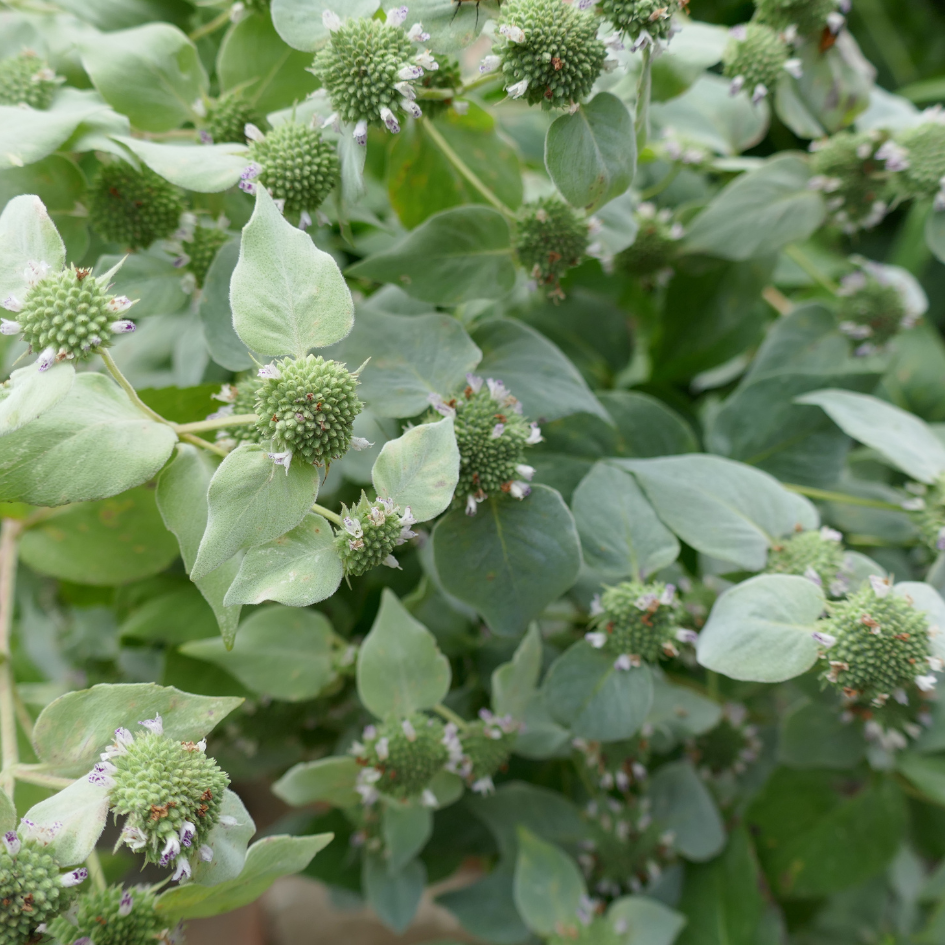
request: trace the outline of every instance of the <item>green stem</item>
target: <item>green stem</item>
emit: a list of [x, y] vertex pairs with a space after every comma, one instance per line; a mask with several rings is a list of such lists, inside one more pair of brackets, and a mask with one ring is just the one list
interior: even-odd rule
[[96, 890], [103, 891], [107, 888], [107, 882], [105, 876], [97, 850], [93, 849], [87, 858], [86, 863], [91, 881]]
[[318, 504], [313, 504], [311, 508], [313, 512], [317, 513], [332, 522], [339, 527], [343, 527], [342, 519], [338, 514]]
[[174, 427], [172, 424], [149, 407], [141, 400], [134, 388], [121, 372], [108, 351], [100, 347], [97, 352], [108, 370], [138, 409], [150, 418], [156, 421]]
[[712, 700], [718, 702], [720, 697], [719, 686], [719, 676], [715, 671], [707, 670], [706, 676], [707, 682], [707, 694]]
[[460, 717], [458, 714], [441, 703], [439, 703], [433, 706], [433, 710], [448, 721], [453, 723], [462, 730], [468, 728], [468, 722]]
[[637, 149], [638, 156], [647, 143], [649, 132], [649, 107], [651, 95], [652, 77], [652, 68], [651, 49], [648, 44], [643, 50], [643, 59], [637, 92], [635, 125]]
[[658, 182], [649, 188], [640, 193], [640, 199], [646, 201], [656, 196], [665, 190], [674, 181], [681, 171], [682, 165], [677, 163], [668, 174], [667, 174]]
[[12, 802], [14, 793], [15, 775], [14, 770], [19, 761], [17, 735], [15, 689], [11, 659], [10, 637], [12, 626], [17, 555], [17, 541], [22, 529], [22, 523], [13, 519], [4, 519], [0, 528], [0, 744], [2, 748], [2, 765], [0, 769], [0, 790], [4, 790]]
[[514, 215], [465, 163], [452, 148], [432, 122], [427, 119], [423, 121], [423, 126], [430, 137], [448, 160], [452, 163], [458, 172], [496, 209], [509, 219], [514, 219]]
[[17, 765], [13, 772], [16, 780], [42, 787], [60, 790], [72, 785], [75, 780], [51, 775], [39, 770], [40, 766], [22, 765]]
[[212, 33], [230, 21], [231, 17], [231, 10], [228, 8], [212, 20], [199, 27], [189, 34], [189, 38], [194, 42]]
[[257, 415], [253, 414], [243, 414], [183, 424], [175, 424], [174, 427], [177, 433], [196, 433], [215, 430], [231, 426], [246, 425], [257, 422]]
[[194, 445], [214, 453], [219, 456], [225, 458], [229, 455], [228, 451], [195, 435], [187, 433], [180, 433], [179, 438]]
[[894, 503], [862, 497], [806, 486], [788, 483], [781, 483], [783, 487], [793, 492], [813, 498], [850, 505], [856, 505], [873, 508], [902, 512], [902, 507]]
[[836, 295], [839, 287], [817, 267], [815, 263], [806, 255], [800, 247], [795, 244], [788, 244], [782, 252], [791, 259], [808, 275], [816, 282], [832, 294]]

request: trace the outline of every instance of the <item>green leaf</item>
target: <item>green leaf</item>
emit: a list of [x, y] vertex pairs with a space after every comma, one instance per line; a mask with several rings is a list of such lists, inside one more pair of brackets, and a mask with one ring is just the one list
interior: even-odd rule
[[257, 187], [255, 209], [243, 232], [239, 259], [231, 280], [231, 302], [234, 326], [240, 338], [250, 349], [269, 356], [292, 354], [299, 359], [311, 349], [335, 344], [350, 332], [353, 322], [353, 305], [349, 290], [333, 258], [315, 246], [310, 237], [283, 218], [265, 187]]
[[815, 528], [819, 523], [816, 511], [809, 501], [785, 489], [772, 476], [746, 465], [714, 456], [692, 454], [678, 457], [638, 460], [611, 460], [612, 464], [633, 472], [660, 518], [684, 541], [700, 551], [755, 572], [765, 566], [768, 548], [775, 538], [792, 533], [797, 526], [807, 529]]
[[689, 760], [681, 760], [662, 765], [651, 778], [648, 791], [652, 804], [652, 817], [675, 835], [674, 845], [685, 858], [698, 862], [708, 860], [718, 854], [725, 845], [726, 836], [721, 818], [711, 795]]
[[42, 521], [23, 535], [20, 546], [22, 560], [40, 573], [81, 584], [112, 586], [158, 574], [176, 559], [178, 551], [177, 542], [165, 528], [155, 503], [154, 489], [138, 487], [113, 498], [70, 506], [54, 517]]
[[448, 394], [462, 384], [466, 373], [474, 369], [482, 355], [457, 319], [445, 314], [399, 316], [359, 308], [354, 328], [349, 336], [328, 354], [335, 359], [355, 367], [370, 358], [370, 362], [359, 378], [359, 396], [370, 405], [373, 412], [380, 417], [415, 417], [429, 407], [430, 393]]
[[[55, 858], [59, 867], [74, 866], [85, 861], [92, 852], [105, 826], [109, 807], [109, 791], [107, 786], [90, 783], [87, 776], [82, 776], [66, 788], [33, 806], [24, 816], [24, 821], [30, 821], [31, 825], [22, 822], [19, 830], [22, 840], [34, 835]], [[53, 836], [48, 840], [51, 827]]]
[[188, 642], [179, 649], [184, 655], [212, 663], [227, 671], [253, 692], [276, 700], [296, 702], [315, 698], [335, 677], [333, 662], [333, 630], [327, 618], [315, 611], [275, 605], [254, 611], [240, 626], [231, 650], [226, 649], [221, 638]]
[[945, 212], [930, 212], [926, 218], [924, 233], [927, 246], [939, 261], [945, 262]]
[[536, 624], [532, 624], [516, 649], [512, 660], [499, 666], [493, 671], [491, 679], [492, 705], [496, 714], [500, 716], [510, 715], [517, 720], [523, 719], [528, 704], [536, 692], [542, 665], [542, 641], [540, 632]]
[[556, 119], [548, 130], [545, 146], [545, 164], [550, 176], [566, 200], [575, 207], [583, 208], [589, 213], [626, 191], [633, 181], [636, 165], [636, 137], [632, 118], [622, 101], [608, 92], [601, 92], [588, 102], [579, 106], [573, 114], [565, 114]]
[[170, 130], [193, 118], [192, 104], [207, 88], [208, 80], [195, 46], [180, 29], [167, 23], [151, 23], [136, 28], [100, 34], [80, 44], [82, 64], [99, 93], [118, 111], [128, 116], [134, 126], [142, 131], [157, 132]]
[[759, 871], [748, 833], [742, 826], [733, 832], [726, 850], [720, 857], [703, 865], [687, 865], [685, 882], [679, 908], [688, 920], [677, 945], [758, 945], [756, 934], [764, 906], [764, 901], [759, 884]]
[[226, 825], [217, 822], [207, 838], [206, 843], [213, 851], [213, 859], [207, 864], [199, 856], [191, 857], [192, 877], [194, 882], [206, 886], [214, 886], [237, 878], [244, 867], [249, 842], [256, 831], [255, 823], [239, 797], [228, 788], [224, 793], [220, 810], [221, 817], [232, 817], [237, 823]]
[[240, 371], [252, 368], [254, 363], [247, 348], [237, 334], [233, 326], [233, 319], [230, 303], [230, 282], [239, 257], [241, 243], [235, 238], [220, 248], [206, 275], [199, 307], [199, 314], [210, 356], [217, 364], [232, 371]]
[[317, 497], [320, 472], [314, 467], [298, 460], [286, 470], [274, 464], [263, 447], [244, 443], [229, 454], [215, 472], [209, 485], [207, 526], [190, 574], [195, 579], [202, 578], [223, 564], [241, 549], [265, 543], [284, 534], [299, 525]]
[[216, 64], [222, 93], [239, 87], [247, 102], [262, 113], [267, 113], [303, 100], [317, 87], [318, 81], [306, 70], [311, 64], [311, 56], [293, 49], [282, 41], [267, 14], [251, 13], [230, 27], [221, 43]]
[[676, 538], [662, 523], [630, 474], [603, 463], [597, 463], [575, 491], [571, 503], [581, 541], [585, 563], [600, 572], [605, 580], [616, 582], [629, 577], [640, 580], [673, 563], [679, 555], [680, 547]]
[[437, 899], [437, 904], [444, 906], [458, 920], [465, 931], [485, 941], [513, 945], [529, 940], [529, 931], [523, 923], [516, 907], [513, 895], [514, 861], [503, 860], [489, 873], [471, 885], [442, 894]]
[[349, 268], [345, 274], [353, 277], [395, 284], [413, 297], [439, 305], [453, 305], [474, 299], [499, 299], [511, 290], [515, 280], [509, 224], [503, 215], [490, 207], [468, 206], [443, 211], [432, 216], [390, 248], [374, 254]]
[[120, 268], [114, 275], [112, 292], [137, 300], [132, 311], [135, 321], [151, 315], [164, 315], [179, 312], [189, 301], [189, 296], [182, 291], [180, 271], [166, 255], [155, 250], [135, 253], [126, 256], [105, 254], [99, 257], [95, 267], [95, 274], [101, 275], [120, 264]]
[[362, 888], [368, 903], [386, 926], [399, 935], [405, 931], [415, 916], [426, 882], [426, 868], [420, 860], [413, 860], [396, 873], [389, 870], [384, 859], [376, 855], [367, 854], [362, 860]]
[[820, 406], [848, 435], [881, 453], [891, 464], [913, 478], [931, 484], [945, 469], [945, 446], [922, 420], [901, 409], [874, 397], [842, 390], [831, 389], [814, 392], [796, 398], [798, 403]]
[[617, 437], [613, 455], [644, 458], [664, 456], [698, 451], [698, 443], [690, 425], [675, 411], [655, 397], [636, 391], [601, 391], [597, 396], [599, 401], [605, 408], [616, 427]]
[[67, 108], [53, 108], [44, 112], [18, 106], [0, 106], [0, 170], [30, 165], [43, 159], [55, 151], [67, 141], [83, 119], [95, 112], [108, 109], [100, 101], [96, 104], [80, 97], [83, 93], [73, 93], [69, 99]]
[[543, 687], [547, 704], [556, 720], [569, 727], [574, 735], [596, 741], [617, 741], [631, 738], [645, 722], [653, 701], [653, 685], [649, 667], [624, 670], [615, 668], [613, 655], [596, 649], [583, 640], [571, 646], [551, 665]]
[[135, 684], [102, 684], [61, 696], [45, 707], [36, 722], [33, 734], [33, 745], [40, 760], [49, 766], [65, 773], [86, 773], [99, 759], [99, 753], [114, 740], [115, 729], [119, 727], [134, 728], [139, 720], [161, 715], [165, 734], [174, 739], [197, 742], [205, 736], [227, 715], [242, 703], [244, 699], [231, 697], [217, 698], [188, 694], [171, 687], [161, 687], [151, 683]]
[[774, 252], [790, 242], [806, 239], [822, 224], [825, 213], [824, 200], [820, 193], [809, 189], [810, 172], [805, 158], [791, 153], [783, 153], [768, 159], [763, 166], [736, 177], [689, 226], [684, 248], [691, 252], [702, 252], [730, 260], [745, 260]]
[[483, 356], [476, 373], [501, 380], [522, 403], [526, 415], [548, 421], [583, 411], [597, 416], [609, 424], [611, 420], [605, 409], [591, 392], [583, 378], [563, 352], [536, 331], [520, 322], [507, 319], [493, 319], [482, 324], [473, 334], [473, 340], [482, 348]]
[[[189, 574], [193, 567], [208, 520], [208, 489], [219, 463], [205, 451], [188, 444], [179, 444], [175, 458], [162, 472], [158, 480], [156, 495], [157, 505], [166, 526], [177, 538], [185, 568]], [[240, 606], [225, 606], [224, 598], [240, 567], [240, 560], [236, 557], [194, 583], [213, 609], [225, 644], [232, 645], [239, 619]]]
[[[927, 616], [930, 627], [945, 628], [945, 601], [937, 589], [926, 582], [907, 581], [895, 583], [893, 590], [894, 594], [904, 596], [914, 605], [915, 609], [924, 612]], [[945, 634], [936, 633], [930, 636], [930, 645], [932, 654], [945, 660]], [[878, 569], [871, 569], [870, 573], [878, 573]]]
[[577, 864], [556, 846], [541, 839], [523, 825], [518, 830], [518, 850], [514, 878], [514, 897], [516, 906], [526, 925], [535, 933], [544, 936], [576, 929], [578, 924], [577, 912], [582, 899], [586, 894], [586, 885]]
[[396, 802], [388, 802], [384, 804], [381, 816], [381, 833], [384, 841], [388, 872], [393, 875], [399, 873], [423, 848], [432, 835], [433, 827], [433, 812], [428, 808], [420, 805]]
[[112, 136], [115, 140], [127, 147], [145, 164], [162, 177], [179, 187], [200, 193], [214, 193], [227, 190], [239, 181], [241, 172], [249, 162], [246, 146], [234, 143], [226, 143], [211, 145], [178, 145], [162, 143], [124, 136]]
[[[9, 200], [0, 215], [0, 295], [5, 299], [10, 294], [22, 301], [28, 286], [24, 274], [29, 261], [45, 261], [55, 272], [65, 265], [65, 247], [43, 203], [37, 196], [25, 194]], [[0, 128], [3, 124], [2, 109], [0, 109]]]
[[204, 918], [232, 911], [252, 902], [265, 892], [278, 877], [296, 873], [305, 868], [315, 855], [333, 839], [333, 833], [301, 837], [278, 835], [263, 837], [249, 848], [242, 871], [237, 878], [212, 886], [204, 886], [193, 883], [165, 890], [158, 898], [156, 908], [159, 914], [174, 920]]
[[836, 705], [826, 705], [820, 702], [805, 700], [789, 710], [780, 720], [778, 743], [778, 759], [780, 763], [795, 768], [847, 769], [857, 764], [865, 757], [866, 744], [862, 734], [856, 727], [842, 721], [840, 711]]
[[17, 822], [16, 811], [11, 800], [5, 790], [0, 790], [0, 830], [4, 833], [14, 829]]
[[94, 372], [78, 375], [69, 395], [56, 406], [26, 427], [5, 436], [0, 454], [0, 495], [4, 501], [24, 501], [38, 505], [52, 506], [104, 498], [123, 492], [148, 480], [158, 472], [172, 452], [177, 437], [171, 427], [148, 419], [133, 406], [124, 392], [109, 379]]
[[678, 741], [700, 735], [714, 728], [721, 718], [721, 709], [719, 705], [685, 685], [672, 685], [661, 674], [653, 673], [653, 702], [645, 723], [652, 728], [654, 745], [661, 744], [657, 750], [662, 751], [664, 742], [668, 751]]
[[196, 639], [204, 639], [218, 634], [218, 626], [213, 610], [192, 582], [182, 581], [175, 589], [149, 597], [139, 605], [134, 607], [118, 628], [119, 640], [123, 642], [127, 640], [152, 643], [177, 644]]
[[354, 790], [359, 768], [354, 758], [349, 756], [331, 756], [314, 761], [297, 764], [282, 776], [272, 787], [273, 793], [287, 804], [300, 807], [320, 802], [343, 808], [360, 805], [360, 797]]
[[334, 544], [332, 530], [325, 518], [310, 512], [298, 526], [280, 537], [249, 550], [243, 559], [238, 572], [226, 595], [225, 601], [230, 604], [259, 604], [267, 599], [294, 607], [305, 607], [329, 597], [337, 590], [343, 575], [343, 565]]
[[72, 213], [76, 202], [81, 199], [87, 186], [84, 174], [72, 160], [60, 154], [53, 154], [44, 159], [26, 167], [13, 167], [0, 172], [0, 205], [5, 205], [19, 195], [37, 195], [50, 213]]
[[687, 921], [685, 916], [655, 899], [640, 895], [621, 897], [613, 902], [607, 911], [607, 918], [613, 924], [626, 929], [621, 938], [624, 945], [672, 945]]
[[558, 492], [537, 484], [529, 496], [520, 502], [504, 495], [493, 496], [481, 504], [475, 517], [467, 516], [462, 509], [454, 509], [438, 522], [433, 534], [436, 568], [445, 589], [480, 613], [493, 631], [501, 635], [517, 635], [552, 601], [569, 589], [577, 578], [581, 562], [580, 544], [573, 517]]
[[808, 670], [817, 660], [818, 645], [811, 635], [825, 607], [823, 592], [804, 577], [771, 574], [754, 577], [729, 589], [718, 598], [697, 643], [697, 658], [701, 665], [735, 679], [774, 683], [792, 678]]
[[896, 768], [911, 784], [935, 803], [945, 806], [945, 758], [910, 752], [902, 752], [896, 756]]
[[440, 702], [449, 691], [451, 676], [449, 661], [438, 649], [435, 638], [423, 625], [413, 618], [390, 589], [386, 588], [382, 591], [381, 604], [371, 630], [360, 647], [357, 664], [357, 682], [358, 694], [364, 706], [378, 718], [390, 715], [402, 718], [417, 710], [428, 709]]
[[405, 431], [400, 437], [385, 444], [373, 467], [372, 478], [375, 489], [379, 497], [391, 499], [402, 508], [410, 507], [417, 522], [424, 522], [437, 516], [449, 506], [458, 481], [460, 456], [456, 441], [452, 418], [446, 417], [436, 422], [420, 424]]
[[65, 361], [54, 365], [41, 374], [33, 364], [12, 372], [11, 379], [11, 392], [0, 403], [0, 436], [13, 432], [50, 410], [68, 394], [74, 384], [75, 370], [71, 362]]
[[[326, 11], [335, 11], [338, 6], [337, 0], [273, 0], [271, 11], [274, 26], [284, 41], [297, 50], [313, 52], [328, 39], [329, 31], [322, 21], [322, 14]], [[345, 0], [344, 13], [346, 17], [370, 17], [378, 10], [379, 0]]]

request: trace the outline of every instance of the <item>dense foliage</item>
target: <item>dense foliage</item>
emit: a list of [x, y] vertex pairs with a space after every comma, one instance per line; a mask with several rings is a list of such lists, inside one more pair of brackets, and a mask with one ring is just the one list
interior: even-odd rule
[[[0, 10], [0, 738], [0, 945], [182, 942], [185, 922], [253, 902], [279, 877], [300, 872], [363, 900], [397, 933], [410, 926], [426, 886], [466, 870], [438, 901], [476, 939], [500, 945], [837, 945], [945, 942], [945, 711], [936, 693], [945, 662], [945, 131], [942, 22], [924, 2], [817, 0], [481, 0], [422, 0], [397, 8], [371, 0], [145, 0], [75, 5], [11, 3]], [[254, 814], [271, 815], [295, 807], [255, 840]]]

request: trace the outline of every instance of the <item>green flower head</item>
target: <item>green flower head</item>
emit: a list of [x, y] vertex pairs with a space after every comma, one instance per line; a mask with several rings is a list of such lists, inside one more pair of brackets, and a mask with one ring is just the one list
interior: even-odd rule
[[684, 234], [682, 225], [673, 221], [672, 211], [665, 209], [657, 210], [653, 204], [644, 201], [636, 209], [633, 215], [638, 228], [633, 244], [619, 254], [615, 260], [617, 267], [639, 278], [661, 281], [665, 273], [672, 274], [672, 265], [678, 253], [678, 245]]
[[257, 111], [246, 99], [241, 90], [234, 90], [226, 93], [208, 103], [201, 133], [201, 139], [205, 144], [229, 142], [240, 143], [245, 142], [245, 131], [247, 124], [261, 121]]
[[61, 916], [49, 924], [48, 931], [55, 940], [65, 945], [86, 941], [99, 945], [155, 945], [161, 938], [161, 933], [168, 931], [166, 920], [160, 917], [155, 908], [156, 896], [146, 885], [124, 889], [119, 886], [111, 886], [101, 891], [91, 890], [80, 895], [69, 916]]
[[515, 225], [514, 246], [519, 259], [528, 274], [541, 285], [549, 287], [549, 295], [555, 298], [563, 298], [559, 281], [567, 270], [578, 265], [588, 249], [589, 235], [588, 223], [563, 201], [554, 196], [526, 204], [521, 208]]
[[756, 0], [756, 11], [754, 19], [776, 30], [787, 30], [793, 27], [800, 35], [808, 37], [819, 37], [825, 28], [834, 33], [839, 32], [845, 21], [845, 17], [838, 9], [837, 0]]
[[935, 198], [935, 210], [941, 212], [945, 207], [945, 120], [945, 113], [940, 105], [924, 110], [922, 123], [902, 131], [877, 154], [886, 160], [885, 169], [893, 172], [892, 185], [898, 194], [907, 198]]
[[64, 79], [56, 75], [50, 67], [31, 50], [24, 50], [17, 56], [0, 60], [0, 105], [8, 106], [27, 105], [35, 109], [44, 110], [49, 108], [56, 90]]
[[758, 22], [750, 23], [732, 28], [730, 40], [723, 53], [723, 74], [732, 80], [731, 87], [732, 94], [736, 94], [743, 89], [749, 94], [753, 103], [757, 104], [773, 91], [784, 72], [794, 75], [800, 75], [800, 60], [790, 58], [788, 44], [782, 35], [770, 27]]
[[670, 39], [674, 32], [673, 17], [686, 9], [689, 0], [600, 0], [599, 11], [604, 18], [611, 22], [617, 31], [638, 41], [633, 48], [640, 48], [644, 43]]
[[341, 558], [346, 575], [359, 576], [381, 564], [399, 570], [400, 566], [393, 554], [394, 549], [417, 535], [409, 528], [416, 521], [409, 507], [402, 509], [390, 499], [376, 499], [371, 502], [363, 491], [358, 505], [351, 508], [342, 505], [342, 527], [335, 531], [335, 545]]
[[803, 576], [834, 597], [842, 597], [848, 591], [850, 574], [840, 533], [826, 526], [818, 530], [800, 531], [774, 544], [768, 554], [766, 573], [779, 573]]

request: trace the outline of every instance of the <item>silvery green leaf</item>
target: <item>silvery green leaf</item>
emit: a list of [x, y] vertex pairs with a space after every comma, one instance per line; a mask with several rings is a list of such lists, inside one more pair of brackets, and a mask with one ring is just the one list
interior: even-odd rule
[[681, 854], [688, 859], [700, 862], [711, 859], [724, 847], [726, 838], [724, 826], [713, 798], [688, 759], [662, 765], [652, 778], [649, 785], [649, 795], [652, 799], [652, 812], [654, 819], [675, 835], [674, 844]]
[[399, 873], [423, 848], [432, 835], [433, 827], [433, 812], [428, 808], [418, 804], [395, 801], [386, 801], [383, 806], [381, 817], [381, 832], [384, 840], [388, 871], [393, 875]]
[[301, 359], [310, 349], [324, 347], [338, 342], [350, 332], [353, 322], [353, 305], [348, 288], [333, 258], [316, 247], [309, 236], [285, 220], [265, 188], [256, 187], [256, 202], [253, 215], [243, 231], [239, 259], [232, 276], [230, 296], [234, 326], [240, 338], [250, 349], [268, 356], [291, 354]]
[[893, 593], [910, 599], [916, 609], [926, 614], [930, 629], [930, 642], [932, 654], [945, 660], [945, 601], [937, 590], [928, 583], [913, 581], [897, 582], [893, 589]]
[[272, 787], [273, 793], [286, 803], [296, 807], [320, 802], [339, 807], [353, 807], [360, 804], [360, 798], [354, 788], [360, 768], [352, 756], [330, 756], [313, 761], [299, 763], [283, 775]]
[[687, 921], [686, 916], [656, 899], [644, 895], [623, 896], [613, 902], [607, 910], [607, 918], [612, 924], [625, 930], [621, 933], [623, 945], [673, 945]]
[[[29, 262], [47, 262], [53, 272], [60, 270], [65, 262], [65, 247], [42, 201], [37, 196], [26, 194], [15, 197], [7, 203], [0, 215], [0, 297], [6, 299], [10, 294], [22, 302], [27, 288], [25, 271]], [[8, 110], [0, 107], [0, 127], [3, 127], [2, 111]]]
[[185, 189], [200, 193], [216, 193], [230, 188], [239, 181], [241, 172], [249, 162], [245, 145], [230, 143], [207, 145], [179, 145], [163, 143], [125, 136], [113, 136], [115, 140], [131, 150], [141, 161], [165, 179]]
[[213, 852], [213, 857], [209, 863], [201, 859], [199, 855], [191, 854], [190, 861], [193, 872], [193, 881], [204, 886], [215, 886], [238, 877], [244, 866], [249, 842], [256, 831], [255, 823], [238, 795], [228, 789], [224, 792], [219, 816], [235, 819], [236, 823], [227, 825], [218, 822], [205, 840]]
[[221, 366], [233, 371], [242, 371], [253, 367], [253, 360], [246, 346], [235, 331], [230, 303], [230, 282], [239, 257], [240, 247], [239, 240], [234, 239], [220, 248], [206, 275], [199, 305], [199, 313], [208, 350], [212, 359]]
[[29, 423], [58, 404], [71, 390], [75, 377], [75, 369], [70, 362], [64, 361], [41, 373], [32, 365], [14, 371], [11, 376], [11, 393], [0, 402], [0, 437]]
[[324, 11], [341, 12], [348, 17], [370, 17], [378, 10], [379, 0], [346, 0], [343, 7], [335, 0], [274, 0], [271, 11], [274, 26], [284, 41], [293, 48], [311, 53], [328, 40], [329, 31], [322, 18]]
[[528, 703], [536, 693], [542, 665], [542, 644], [541, 635], [536, 624], [532, 624], [517, 647], [512, 660], [497, 667], [492, 673], [492, 703], [495, 713], [500, 716], [509, 715], [516, 719], [523, 719]]
[[367, 901], [384, 924], [398, 935], [404, 932], [415, 916], [426, 882], [426, 868], [420, 859], [413, 859], [398, 871], [392, 873], [384, 859], [377, 854], [367, 854], [362, 861], [362, 885]]
[[436, 422], [420, 424], [405, 431], [400, 437], [385, 444], [376, 460], [372, 473], [373, 484], [379, 497], [392, 499], [401, 508], [409, 507], [417, 522], [424, 522], [440, 514], [450, 505], [458, 481], [460, 458], [451, 417], [446, 417]]
[[541, 839], [525, 827], [518, 827], [518, 851], [514, 880], [514, 897], [516, 906], [526, 925], [534, 932], [547, 937], [557, 931], [578, 928], [578, 909], [586, 892], [586, 885], [577, 864], [558, 847]]
[[816, 662], [819, 645], [812, 637], [816, 622], [825, 609], [825, 600], [819, 587], [805, 578], [792, 575], [773, 574], [754, 577], [729, 589], [718, 598], [698, 639], [697, 657], [701, 665], [735, 679], [774, 683], [793, 678], [809, 669]]

